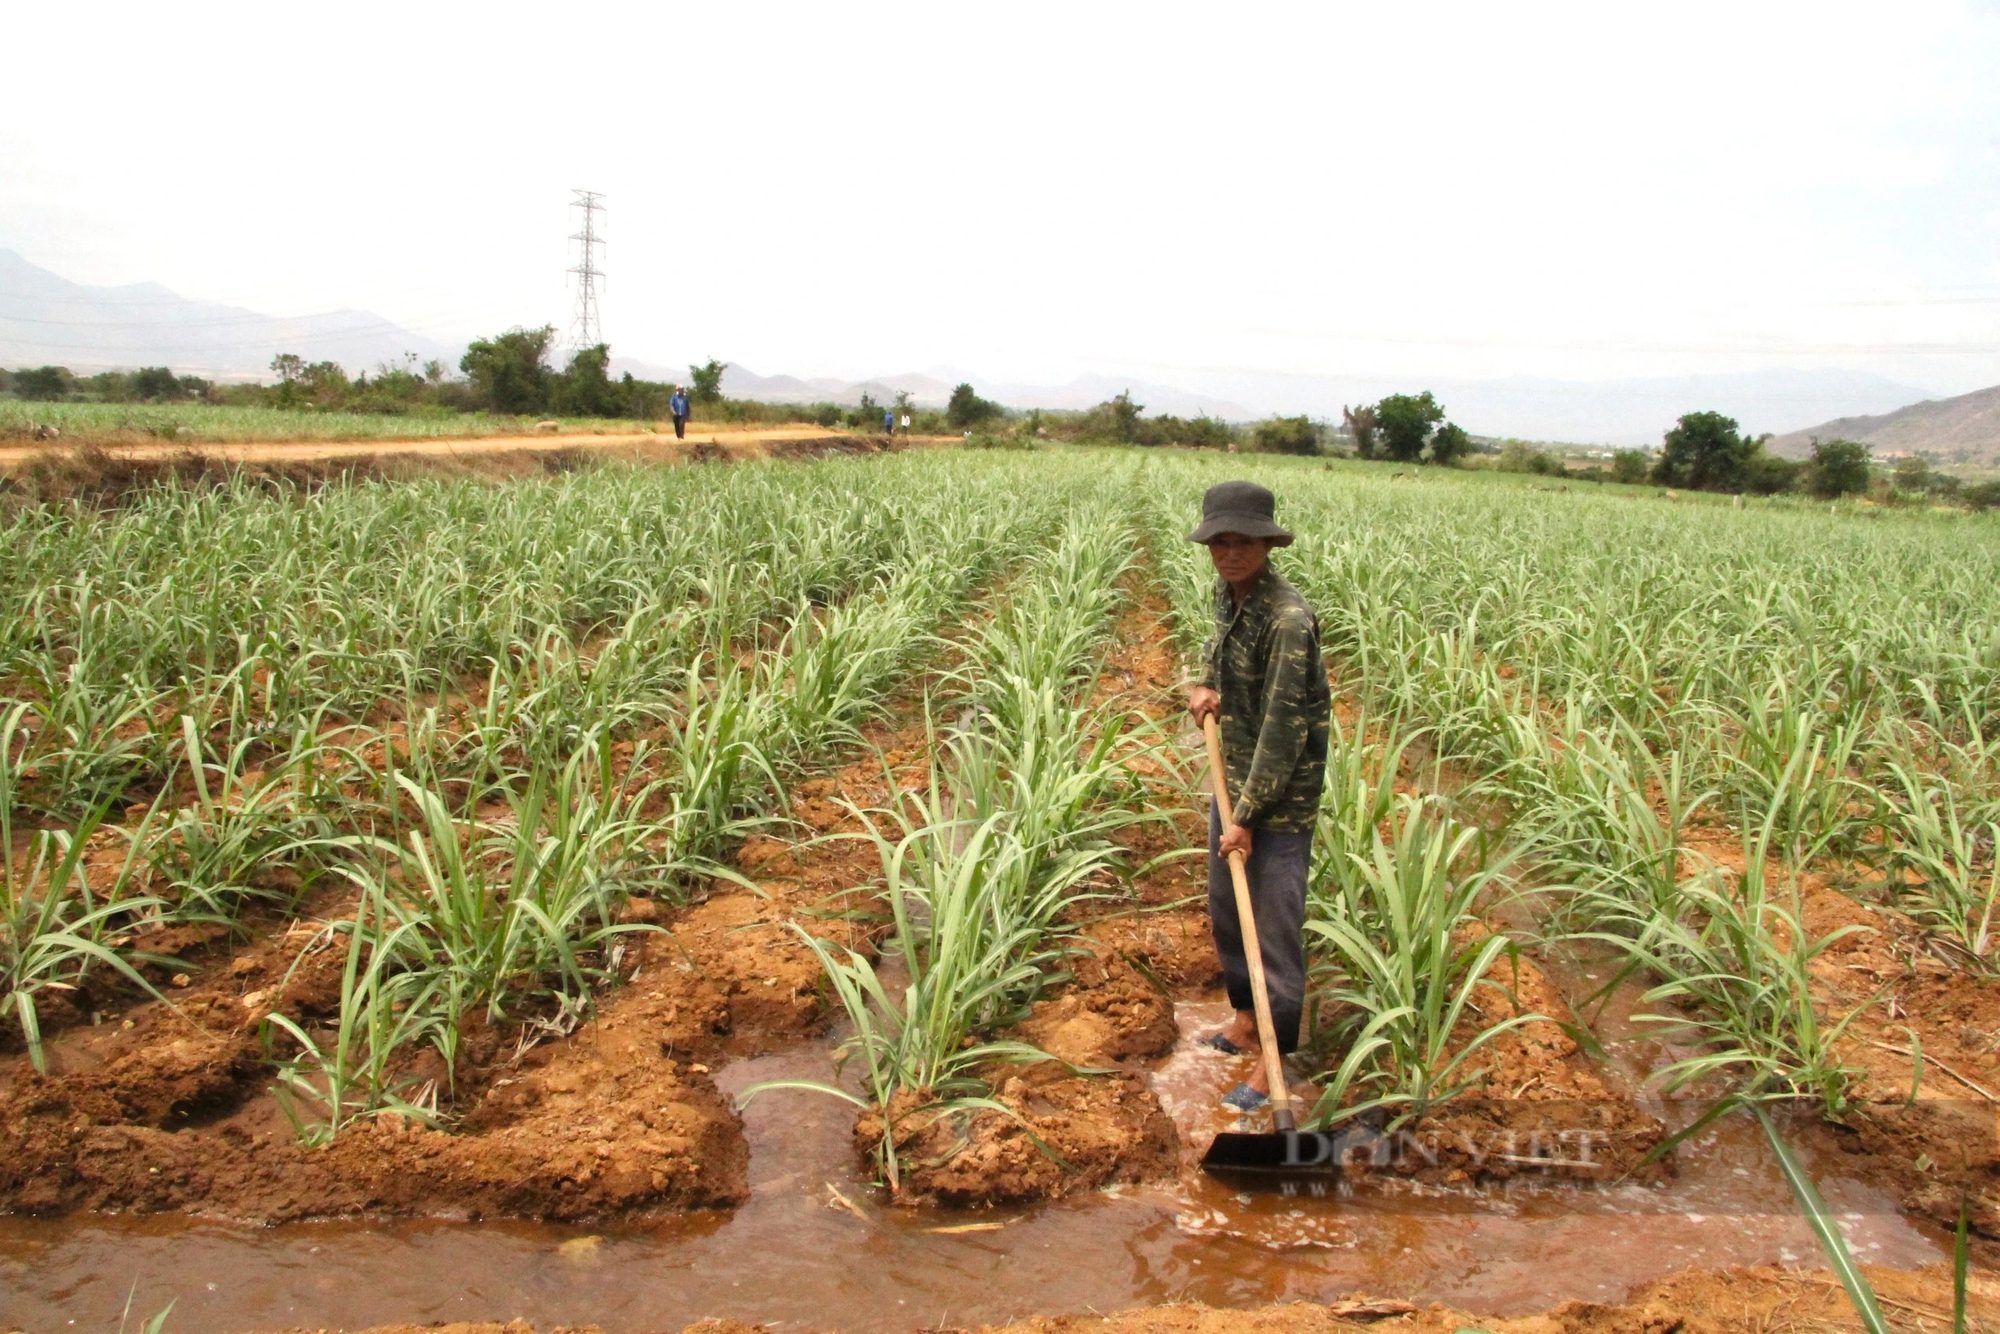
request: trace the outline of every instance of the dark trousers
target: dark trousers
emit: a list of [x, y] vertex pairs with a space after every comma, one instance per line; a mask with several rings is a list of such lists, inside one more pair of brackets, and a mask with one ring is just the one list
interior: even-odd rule
[[[1279, 1052], [1287, 1055], [1298, 1048], [1306, 987], [1303, 926], [1312, 834], [1278, 832], [1252, 827], [1253, 850], [1245, 868]], [[1219, 854], [1220, 824], [1211, 800], [1209, 835], [1209, 909], [1215, 945], [1222, 962], [1231, 1007], [1248, 1012], [1254, 1008], [1246, 956], [1229, 865]]]
[[677, 439], [684, 439], [684, 431], [687, 418], [681, 415], [675, 415], [672, 417], [675, 433]]

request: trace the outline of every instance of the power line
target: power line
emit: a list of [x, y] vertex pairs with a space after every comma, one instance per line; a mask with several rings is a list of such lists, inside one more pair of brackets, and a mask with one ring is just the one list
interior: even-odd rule
[[603, 242], [597, 227], [597, 215], [604, 211], [599, 193], [576, 188], [572, 206], [583, 211], [582, 229], [569, 238], [581, 245], [581, 262], [567, 271], [578, 278], [577, 298], [571, 333], [573, 349], [580, 351], [604, 342], [596, 284], [604, 275], [596, 265], [596, 250]]

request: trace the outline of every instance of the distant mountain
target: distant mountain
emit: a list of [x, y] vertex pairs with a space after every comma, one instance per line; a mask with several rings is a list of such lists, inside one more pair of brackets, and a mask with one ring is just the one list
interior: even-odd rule
[[1877, 456], [1926, 453], [1940, 461], [1985, 464], [2000, 463], [2000, 385], [1951, 398], [1918, 402], [1881, 415], [1840, 417], [1810, 428], [1777, 437], [1769, 445], [1777, 452], [1795, 457], [1807, 455], [1812, 439], [1847, 439], [1871, 445]]
[[400, 363], [405, 353], [443, 360], [454, 369], [462, 350], [408, 331], [369, 311], [343, 310], [298, 317], [273, 317], [241, 308], [190, 300], [154, 283], [109, 287], [76, 284], [30, 262], [11, 250], [0, 249], [0, 365], [12, 367], [58, 364], [80, 372], [165, 365], [179, 372], [233, 380], [268, 374], [269, 363], [279, 352], [293, 352], [310, 361], [331, 360], [356, 373], [383, 362]]

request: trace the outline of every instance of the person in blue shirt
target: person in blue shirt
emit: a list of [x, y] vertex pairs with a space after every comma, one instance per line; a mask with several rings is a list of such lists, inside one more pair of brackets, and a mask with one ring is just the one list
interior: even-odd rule
[[883, 413], [883, 427], [886, 435], [893, 437], [895, 426], [895, 413], [891, 410]]
[[669, 401], [669, 406], [677, 439], [685, 439], [685, 425], [689, 417], [690, 401], [683, 386], [676, 385]]

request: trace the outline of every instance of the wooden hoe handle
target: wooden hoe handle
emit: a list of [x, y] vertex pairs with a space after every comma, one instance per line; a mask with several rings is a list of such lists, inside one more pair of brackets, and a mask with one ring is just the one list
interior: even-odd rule
[[[1296, 1131], [1297, 1123], [1278, 1047], [1243, 854], [1234, 850], [1227, 856], [1253, 995], [1254, 1011], [1273, 1109], [1274, 1127], [1280, 1131]], [[1210, 773], [1221, 829], [1225, 835], [1236, 827], [1222, 754], [1221, 741], [1214, 713], [1210, 712], [1203, 721]]]

